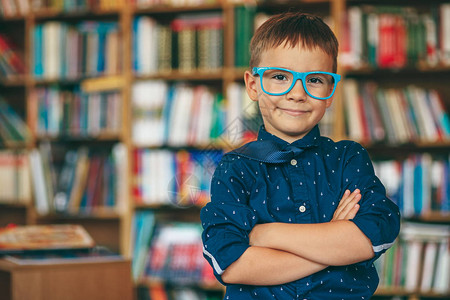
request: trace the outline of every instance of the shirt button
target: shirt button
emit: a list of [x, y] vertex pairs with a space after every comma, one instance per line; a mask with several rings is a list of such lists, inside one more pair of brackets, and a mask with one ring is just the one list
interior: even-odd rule
[[293, 159], [292, 159], [290, 163], [291, 163], [291, 165], [295, 166], [297, 164], [297, 160]]
[[304, 212], [306, 211], [306, 207], [302, 205], [302, 206], [299, 207], [299, 211], [303, 213]]

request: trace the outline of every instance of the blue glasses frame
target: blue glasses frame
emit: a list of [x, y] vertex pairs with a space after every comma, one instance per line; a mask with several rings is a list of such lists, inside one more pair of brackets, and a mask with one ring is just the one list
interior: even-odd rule
[[[301, 80], [304, 89], [307, 94], [311, 97], [315, 99], [322, 100], [326, 100], [330, 98], [334, 95], [336, 89], [337, 83], [341, 80], [341, 76], [338, 74], [326, 72], [317, 71], [313, 72], [297, 72], [287, 69], [283, 68], [267, 67], [254, 67], [252, 70], [252, 76], [259, 75], [260, 79], [261, 86], [264, 92], [269, 95], [278, 96], [286, 94], [290, 92], [298, 80]], [[289, 72], [293, 74], [293, 81], [291, 85], [286, 92], [280, 93], [272, 93], [268, 92], [264, 89], [263, 82], [263, 73], [267, 70], [278, 70], [285, 71]], [[305, 79], [309, 74], [324, 74], [332, 76], [334, 83], [333, 91], [331, 92], [330, 96], [326, 97], [317, 97], [310, 94], [306, 86]]]

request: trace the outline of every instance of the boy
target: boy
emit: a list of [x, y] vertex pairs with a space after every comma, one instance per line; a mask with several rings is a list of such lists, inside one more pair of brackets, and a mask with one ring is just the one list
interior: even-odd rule
[[246, 72], [244, 77], [248, 95], [254, 101], [258, 101], [264, 124], [261, 128], [257, 140], [224, 155], [211, 181], [211, 201], [200, 211], [203, 228], [204, 256], [213, 267], [217, 279], [227, 285], [226, 299], [369, 299], [377, 287], [378, 277], [372, 262], [392, 245], [399, 231], [400, 216], [397, 206], [387, 198], [384, 187], [374, 174], [371, 162], [365, 149], [355, 142], [347, 141], [336, 142], [321, 136], [317, 125], [330, 105], [340, 76], [334, 73], [337, 69], [338, 42], [329, 27], [318, 17], [294, 12], [273, 16], [256, 31], [250, 46], [251, 56], [250, 65], [252, 72]]

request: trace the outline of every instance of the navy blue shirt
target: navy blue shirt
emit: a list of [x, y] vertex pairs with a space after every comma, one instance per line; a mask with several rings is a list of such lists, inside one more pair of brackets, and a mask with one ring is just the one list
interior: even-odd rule
[[319, 272], [296, 281], [281, 285], [267, 286], [227, 285], [225, 299], [369, 299], [376, 289], [379, 281], [373, 262], [377, 258], [391, 246], [399, 233], [400, 223], [400, 215], [397, 205], [387, 198], [385, 188], [375, 175], [372, 164], [367, 152], [360, 144], [350, 141], [335, 142], [328, 138], [321, 136], [317, 126], [303, 138], [291, 144], [267, 132], [261, 127], [256, 143], [269, 140], [281, 147], [298, 146], [305, 150], [286, 163], [265, 163], [232, 151], [224, 155], [215, 172], [211, 182], [211, 201], [201, 210], [201, 218], [203, 229], [204, 256], [212, 266], [219, 281], [224, 270], [244, 253], [249, 246], [249, 233], [256, 224], [273, 222], [296, 223], [300, 224], [329, 222], [333, 215], [346, 189], [353, 191], [357, 188], [361, 190], [360, 208], [353, 221], [371, 241], [375, 255], [373, 259], [352, 265], [344, 266], [331, 266]]

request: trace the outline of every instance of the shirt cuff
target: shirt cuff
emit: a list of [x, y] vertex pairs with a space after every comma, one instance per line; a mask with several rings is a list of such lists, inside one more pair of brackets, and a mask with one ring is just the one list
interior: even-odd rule
[[233, 251], [227, 251], [226, 254], [221, 257], [216, 257], [212, 254], [203, 246], [203, 255], [205, 258], [213, 268], [214, 274], [218, 281], [224, 285], [228, 284], [223, 281], [221, 277], [225, 270], [229, 266], [239, 258], [250, 246], [243, 244], [241, 245], [236, 245], [233, 247]]

